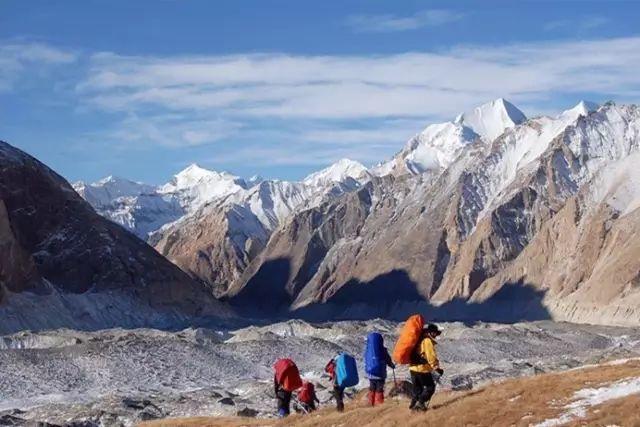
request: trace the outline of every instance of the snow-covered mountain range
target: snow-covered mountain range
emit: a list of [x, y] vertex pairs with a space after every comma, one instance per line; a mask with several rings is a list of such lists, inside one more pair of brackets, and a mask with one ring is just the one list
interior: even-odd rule
[[[393, 158], [369, 170], [357, 161], [343, 159], [322, 170], [311, 174], [299, 182], [272, 180], [265, 181], [258, 177], [247, 180], [228, 173], [204, 169], [196, 164], [192, 164], [177, 174], [167, 183], [156, 187], [122, 178], [110, 176], [91, 184], [80, 181], [73, 184], [74, 189], [102, 215], [123, 226], [145, 240], [150, 234], [175, 221], [189, 217], [205, 205], [214, 204], [224, 204], [242, 206], [256, 216], [262, 225], [272, 230], [300, 207], [308, 207], [318, 203], [328, 194], [334, 196], [356, 189], [373, 176], [412, 174], [443, 170], [458, 156], [463, 148], [478, 139], [491, 141], [506, 130], [526, 120], [523, 113], [505, 99], [499, 99], [459, 115], [454, 121], [430, 125], [410, 140], [403, 149]], [[575, 108], [586, 108], [583, 103]]]
[[366, 176], [367, 170], [361, 163], [344, 159], [327, 168], [311, 175], [300, 182], [293, 182], [274, 180], [263, 180], [258, 177], [246, 180], [225, 172], [218, 172], [202, 168], [196, 164], [192, 164], [177, 174], [167, 183], [156, 187], [149, 185], [111, 176], [90, 184], [80, 181], [73, 184], [74, 189], [102, 215], [123, 226], [143, 239], [166, 225], [194, 214], [205, 205], [215, 204], [243, 206], [255, 215], [262, 225], [270, 229], [276, 226], [299, 206], [313, 200], [319, 200], [328, 192], [340, 193], [357, 187]]
[[[128, 183], [117, 189], [97, 190], [106, 186], [104, 181], [90, 185], [79, 184], [75, 187], [99, 212], [149, 239], [156, 249], [187, 272], [239, 306], [282, 312], [294, 309], [298, 315], [354, 317], [398, 313], [420, 302], [447, 316], [482, 317], [483, 312], [507, 318], [516, 313], [581, 321], [627, 323], [639, 320], [640, 295], [635, 286], [638, 261], [617, 269], [611, 284], [597, 284], [619, 259], [628, 259], [635, 250], [626, 236], [610, 234], [617, 227], [638, 227], [640, 185], [633, 167], [640, 141], [640, 113], [637, 107], [582, 102], [556, 116], [527, 117], [507, 100], [498, 99], [462, 114], [448, 122], [430, 125], [415, 136], [392, 158], [370, 168], [345, 159], [299, 182], [269, 181], [248, 182], [234, 176], [191, 167], [177, 175], [171, 183], [151, 190], [147, 186]], [[146, 196], [162, 200], [164, 208], [153, 211], [142, 206]]]
[[193, 276], [202, 280], [212, 287], [215, 294], [220, 296], [232, 281], [237, 279], [246, 266], [265, 245], [272, 231], [282, 224], [297, 211], [315, 206], [322, 202], [358, 188], [368, 179], [369, 173], [363, 165], [354, 161], [344, 159], [297, 182], [259, 179], [246, 180], [225, 172], [210, 171], [193, 164], [177, 174], [166, 184], [155, 187], [119, 178], [108, 177], [92, 184], [74, 183], [75, 190], [92, 205], [98, 213], [123, 226], [155, 246], [157, 250]]

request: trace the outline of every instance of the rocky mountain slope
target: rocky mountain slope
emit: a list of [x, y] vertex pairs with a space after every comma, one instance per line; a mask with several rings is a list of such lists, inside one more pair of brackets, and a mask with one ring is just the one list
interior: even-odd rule
[[156, 188], [118, 178], [109, 177], [90, 185], [79, 182], [74, 185], [75, 190], [102, 215], [122, 225], [150, 243], [161, 253], [189, 274], [213, 290], [216, 296], [224, 295], [230, 283], [235, 281], [253, 258], [263, 249], [272, 231], [299, 210], [311, 207], [357, 188], [368, 176], [366, 168], [360, 163], [344, 159], [308, 177], [300, 182], [254, 179], [246, 181], [227, 173], [211, 171], [192, 165], [179, 173], [168, 183]]
[[[509, 102], [499, 99], [464, 113], [451, 122], [431, 125], [410, 140], [395, 157], [369, 170], [344, 164], [336, 169], [352, 173], [324, 172], [333, 178], [334, 188], [304, 192], [295, 208], [282, 210], [276, 221], [256, 215], [258, 203], [248, 202], [247, 194], [273, 194], [265, 183], [214, 201], [160, 230], [151, 240], [159, 250], [193, 276], [214, 287], [218, 296], [226, 296], [236, 305], [266, 315], [280, 314], [319, 317], [364, 317], [379, 315], [401, 317], [420, 305], [445, 318], [483, 318], [490, 321], [551, 318], [576, 321], [636, 324], [640, 320], [637, 251], [634, 245], [640, 184], [633, 167], [640, 143], [640, 112], [636, 106], [608, 104], [601, 106], [583, 102], [555, 117], [540, 116], [529, 119]], [[313, 174], [307, 181], [318, 182]]]
[[356, 192], [293, 216], [289, 222], [274, 232], [264, 251], [249, 265], [242, 279], [233, 285], [230, 293], [241, 306], [251, 301], [264, 301], [267, 296], [301, 315], [339, 316], [404, 315], [400, 302], [428, 301], [433, 314], [444, 317], [507, 320], [549, 318], [577, 321], [635, 324], [640, 320], [637, 250], [634, 245], [638, 183], [628, 165], [632, 164], [639, 146], [640, 112], [637, 107], [608, 104], [591, 113], [585, 103], [554, 118], [544, 117], [534, 118], [510, 128], [493, 141], [483, 136], [470, 141], [452, 163], [431, 173], [414, 176], [411, 172], [398, 179], [373, 179]]
[[172, 322], [196, 315], [221, 315], [227, 312], [208, 292], [145, 243], [120, 227], [96, 214], [89, 204], [84, 201], [63, 178], [35, 159], [4, 142], [0, 142], [0, 319], [0, 332], [4, 333], [25, 328], [76, 327], [84, 329], [111, 326], [146, 325], [169, 326]]

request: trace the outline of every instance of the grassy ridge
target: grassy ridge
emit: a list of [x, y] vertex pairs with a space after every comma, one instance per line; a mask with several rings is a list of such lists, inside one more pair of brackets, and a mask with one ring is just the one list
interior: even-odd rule
[[[145, 423], [143, 427], [196, 427], [215, 426], [228, 427], [251, 426], [304, 426], [308, 427], [341, 426], [391, 426], [527, 426], [558, 417], [566, 411], [564, 405], [571, 403], [574, 392], [587, 388], [598, 388], [620, 380], [640, 377], [640, 360], [630, 360], [625, 363], [607, 364], [568, 371], [507, 380], [465, 392], [442, 391], [437, 393], [428, 412], [423, 414], [415, 414], [407, 409], [408, 402], [405, 398], [388, 399], [383, 406], [371, 408], [367, 406], [363, 394], [348, 404], [344, 413], [340, 414], [329, 408], [323, 409], [311, 415], [303, 416], [295, 415], [283, 420], [235, 418], [204, 418], [170, 419]], [[640, 393], [612, 400], [597, 406], [590, 407], [583, 418], [576, 418], [563, 425], [599, 425], [640, 426]]]

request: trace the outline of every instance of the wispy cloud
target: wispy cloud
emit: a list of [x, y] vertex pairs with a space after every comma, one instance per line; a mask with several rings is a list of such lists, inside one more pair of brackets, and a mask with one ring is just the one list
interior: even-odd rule
[[357, 32], [393, 32], [415, 30], [420, 28], [438, 26], [463, 19], [464, 14], [448, 10], [433, 9], [419, 11], [411, 15], [401, 16], [388, 14], [378, 15], [354, 15], [347, 18], [347, 25]]
[[527, 114], [548, 111], [551, 99], [579, 97], [586, 92], [599, 99], [610, 98], [636, 102], [640, 87], [640, 36], [604, 40], [564, 41], [486, 46], [460, 46], [444, 51], [378, 55], [293, 55], [280, 53], [195, 56], [126, 56], [113, 53], [75, 54], [42, 46], [27, 54], [9, 50], [13, 55], [0, 58], [25, 75], [40, 63], [58, 66], [73, 63], [73, 72], [66, 78], [74, 79], [72, 96], [83, 114], [100, 113], [109, 127], [101, 129], [105, 140], [133, 143], [138, 147], [190, 147], [216, 143], [217, 164], [223, 161], [280, 164], [319, 164], [345, 157], [353, 157], [364, 162], [379, 160], [394, 151], [429, 122], [452, 119], [458, 113], [498, 97], [528, 106]]
[[77, 58], [77, 53], [57, 48], [45, 44], [28, 42], [12, 41], [0, 42], [0, 91], [9, 91], [27, 68], [42, 71], [42, 67], [73, 63]]
[[440, 53], [418, 52], [392, 55], [316, 56], [273, 54], [156, 57], [152, 56], [121, 56], [110, 52], [90, 56], [85, 79], [77, 84], [77, 94], [83, 103], [91, 108], [123, 116], [109, 136], [114, 139], [173, 147], [201, 145], [228, 140], [237, 141], [233, 149], [216, 150], [215, 165], [249, 163], [278, 165], [319, 165], [347, 156], [370, 164], [399, 149], [403, 143], [430, 121], [451, 119], [459, 112], [501, 96], [533, 108], [533, 113], [547, 110], [547, 101], [555, 96], [588, 92], [606, 97], [625, 97], [640, 90], [640, 37], [605, 40], [504, 45], [500, 46], [461, 46]]
[[131, 113], [125, 118], [119, 122], [117, 128], [107, 134], [108, 138], [118, 142], [131, 142], [141, 144], [159, 145], [167, 147], [174, 147], [195, 146], [214, 143], [233, 136], [242, 127], [240, 123], [228, 120], [218, 119], [199, 119], [179, 114], [170, 114], [146, 115], [142, 117], [135, 113]]
[[460, 111], [499, 96], [530, 104], [558, 93], [568, 94], [582, 92], [601, 93], [607, 96], [625, 95], [640, 89], [640, 37], [607, 40], [459, 47], [440, 53], [413, 53], [373, 56], [303, 56], [280, 54], [259, 54], [219, 56], [173, 57], [137, 57], [103, 54], [92, 57], [87, 78], [77, 86], [80, 97], [96, 108], [111, 111], [135, 112], [152, 111], [195, 113], [212, 117], [342, 120], [379, 117], [414, 118], [433, 116], [446, 118]]

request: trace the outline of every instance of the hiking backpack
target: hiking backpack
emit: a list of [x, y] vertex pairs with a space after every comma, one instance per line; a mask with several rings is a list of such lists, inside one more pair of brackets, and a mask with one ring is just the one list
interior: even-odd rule
[[315, 389], [314, 384], [310, 382], [304, 381], [302, 385], [297, 394], [298, 400], [303, 403], [308, 405], [312, 405], [314, 401]]
[[386, 368], [387, 364], [386, 353], [383, 342], [383, 338], [381, 334], [376, 332], [368, 333], [364, 358], [365, 360], [365, 371], [368, 375], [379, 378], [386, 378]]
[[412, 354], [422, 335], [422, 331], [424, 326], [424, 319], [419, 313], [408, 318], [403, 327], [393, 352], [393, 359], [399, 364], [407, 364], [411, 363]]
[[356, 362], [352, 355], [341, 353], [336, 359], [336, 383], [340, 388], [352, 387], [358, 384], [359, 380]]
[[292, 392], [302, 386], [302, 381], [297, 367], [291, 359], [278, 359], [274, 365], [275, 377], [275, 381], [286, 391]]

